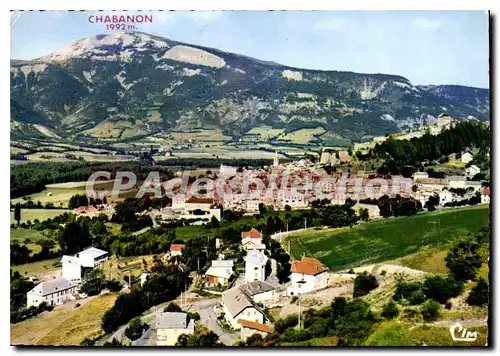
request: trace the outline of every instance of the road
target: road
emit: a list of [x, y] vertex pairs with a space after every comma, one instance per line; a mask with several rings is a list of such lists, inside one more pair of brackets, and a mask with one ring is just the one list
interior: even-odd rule
[[[200, 322], [219, 336], [219, 340], [225, 345], [229, 346], [234, 344], [238, 338], [239, 334], [237, 333], [229, 333], [221, 328], [217, 321], [218, 312], [213, 309], [220, 304], [221, 297], [216, 298], [214, 298], [188, 302], [184, 305], [184, 310], [192, 312], [197, 311], [200, 315]], [[133, 346], [152, 346], [155, 333], [152, 329], [154, 325], [157, 316], [162, 313], [164, 308], [169, 302], [153, 307], [149, 313], [142, 316], [141, 319], [147, 321], [149, 328], [140, 339], [133, 342]], [[127, 340], [124, 334], [127, 325], [123, 325], [105, 340], [101, 342], [111, 341], [115, 338], [122, 342]], [[178, 300], [175, 302], [180, 306], [180, 301]]]

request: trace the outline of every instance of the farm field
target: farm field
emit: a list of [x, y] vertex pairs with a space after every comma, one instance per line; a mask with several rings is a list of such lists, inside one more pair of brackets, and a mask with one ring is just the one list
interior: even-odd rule
[[[57, 207], [67, 207], [70, 198], [76, 194], [84, 194], [86, 189], [86, 181], [80, 182], [72, 182], [52, 184], [46, 185], [46, 189], [40, 192], [31, 194], [23, 197], [12, 199], [11, 203], [15, 205], [18, 202], [22, 204], [30, 200], [36, 204], [39, 200], [43, 204], [52, 203]], [[114, 183], [114, 181], [104, 181], [102, 182], [96, 182], [93, 186], [97, 189], [111, 190]], [[119, 198], [124, 198], [135, 194], [137, 190], [131, 189], [131, 190], [120, 192]], [[28, 209], [23, 209], [22, 211], [21, 218], [28, 211]], [[47, 209], [46, 211], [51, 211]]]
[[16, 324], [11, 325], [11, 344], [37, 345], [61, 345], [68, 346], [73, 345], [78, 346], [81, 341], [86, 338], [94, 338], [102, 334], [101, 325], [101, 317], [107, 310], [111, 308], [119, 293], [110, 293], [95, 297], [85, 302], [79, 301], [83, 305], [77, 309], [73, 307], [75, 302], [70, 302], [64, 305], [56, 307], [54, 310], [46, 314], [32, 318]]
[[[40, 221], [46, 220], [50, 218], [53, 218], [66, 212], [72, 212], [72, 210], [66, 209], [21, 209], [21, 223], [26, 222], [29, 220], [32, 222], [36, 219]], [[14, 213], [12, 210], [10, 213], [10, 220], [11, 224], [14, 223], [18, 223], [14, 219]]]
[[[392, 218], [358, 225], [352, 228], [329, 229], [320, 231], [314, 230], [293, 234], [283, 240], [283, 246], [287, 247], [290, 240], [291, 255], [295, 258], [300, 258], [303, 254], [316, 257], [333, 270], [340, 270], [395, 259], [416, 253], [425, 246], [443, 246], [465, 235], [469, 232], [474, 232], [485, 226], [489, 226], [489, 206], [479, 206], [474, 208], [453, 209], [439, 212], [423, 213], [409, 217]], [[403, 266], [405, 261], [401, 260]]]
[[143, 258], [149, 265], [152, 263], [153, 257], [152, 255], [145, 255], [143, 256], [134, 256], [117, 258], [113, 256], [102, 264], [102, 270], [107, 279], [118, 279], [122, 280], [124, 277], [129, 275], [133, 277], [139, 277], [142, 272], [141, 262]]
[[30, 263], [19, 265], [10, 266], [10, 268], [13, 272], [18, 271], [21, 275], [40, 278], [40, 277], [49, 275], [59, 276], [58, 274], [61, 268], [53, 265], [60, 262], [61, 258], [58, 258], [50, 259], [37, 262]]
[[318, 142], [318, 137], [326, 132], [325, 128], [320, 127], [312, 129], [301, 129], [294, 131], [288, 133], [279, 137], [277, 141], [279, 142], [282, 141], [288, 142], [296, 144], [307, 144], [313, 142]]
[[487, 326], [477, 326], [473, 327], [473, 331], [478, 331], [478, 336], [476, 341], [469, 342], [459, 341], [452, 341], [449, 328], [452, 324], [451, 321], [449, 326], [439, 326], [431, 324], [424, 324], [416, 325], [412, 323], [393, 321], [381, 323], [364, 343], [364, 346], [431, 346], [484, 346], [487, 341], [488, 330]]

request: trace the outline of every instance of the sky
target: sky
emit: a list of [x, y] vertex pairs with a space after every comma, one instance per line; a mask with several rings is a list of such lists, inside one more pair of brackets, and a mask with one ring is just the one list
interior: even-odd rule
[[[489, 88], [489, 50], [488, 17], [483, 11], [364, 11], [224, 11], [220, 12], [206, 11], [154, 11], [141, 14], [153, 14], [153, 24], [136, 25], [139, 30], [178, 41], [206, 46], [298, 68], [392, 74], [404, 76], [416, 85], [439, 84], [454, 84], [485, 88]], [[91, 35], [112, 32], [106, 29], [104, 24], [89, 23], [88, 17], [96, 12], [35, 11], [22, 13], [11, 18], [11, 59], [30, 59], [46, 55], [71, 42]], [[139, 12], [116, 12], [104, 11], [98, 15], [125, 15]]]

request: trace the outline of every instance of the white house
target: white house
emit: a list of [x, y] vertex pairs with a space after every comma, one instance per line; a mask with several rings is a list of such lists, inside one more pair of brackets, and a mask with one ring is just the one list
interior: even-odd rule
[[305, 257], [300, 260], [293, 260], [291, 272], [292, 270], [291, 280], [292, 286], [288, 288], [288, 295], [295, 295], [304, 293], [323, 288], [327, 286], [329, 281], [328, 272], [328, 268], [315, 258]]
[[232, 177], [236, 175], [238, 170], [238, 167], [226, 166], [225, 167], [222, 163], [219, 170], [219, 174], [224, 178], [228, 178]]
[[76, 256], [72, 256], [64, 255], [61, 260], [62, 264], [62, 277], [63, 277], [69, 280], [77, 283], [81, 281], [82, 275], [82, 267], [80, 259]]
[[189, 335], [194, 333], [194, 320], [189, 318], [188, 313], [178, 312], [164, 312], [157, 316], [153, 328], [156, 332], [156, 346], [175, 346], [181, 333]]
[[467, 173], [465, 174], [471, 177], [475, 176], [475, 175], [480, 173], [481, 171], [479, 167], [475, 165], [471, 165], [470, 167], [466, 168], [465, 172]]
[[414, 179], [429, 178], [429, 177], [428, 173], [424, 172], [415, 172], [412, 177]]
[[73, 299], [76, 293], [76, 284], [69, 280], [63, 277], [43, 282], [37, 285], [27, 293], [27, 306], [37, 306], [43, 302], [45, 302], [49, 305], [58, 305], [62, 304], [68, 300]]
[[239, 286], [239, 289], [249, 297], [256, 303], [274, 302], [278, 296], [275, 287], [265, 282], [261, 281], [254, 281], [249, 283], [243, 284]]
[[260, 250], [264, 250], [265, 246], [262, 242], [262, 238], [263, 238], [262, 234], [257, 230], [253, 227], [250, 231], [241, 233], [242, 241], [243, 248], [248, 251], [249, 250], [253, 250], [255, 249]]
[[170, 256], [181, 256], [182, 254], [183, 248], [184, 250], [184, 245], [182, 244], [171, 244], [170, 249]]
[[191, 197], [185, 201], [184, 206], [184, 211], [182, 217], [187, 219], [200, 218], [209, 221], [213, 217], [220, 221], [221, 219], [221, 209], [214, 206], [215, 202], [213, 198], [203, 198]]
[[452, 202], [454, 199], [454, 194], [450, 192], [451, 191], [445, 189], [440, 192], [439, 193], [439, 204], [442, 206], [447, 203]]
[[140, 285], [142, 286], [147, 280], [150, 274], [149, 272], [145, 271], [143, 271], [139, 278], [140, 280]]
[[222, 300], [223, 307], [225, 318], [232, 328], [236, 329], [240, 329], [241, 327], [239, 320], [243, 319], [263, 324], [268, 320], [261, 308], [252, 301], [250, 297], [249, 297], [238, 288], [232, 288], [224, 293]]
[[172, 198], [172, 210], [176, 211], [180, 211], [184, 210], [185, 200], [186, 202], [186, 196], [185, 194], [177, 193]]
[[211, 267], [207, 270], [205, 274], [208, 278], [208, 283], [211, 287], [219, 284], [222, 286], [227, 285], [229, 280], [233, 273], [233, 269], [234, 261], [232, 260], [213, 260]]
[[457, 189], [457, 188], [464, 189], [466, 188], [466, 177], [462, 176], [450, 176], [449, 179], [449, 187]]
[[489, 204], [490, 202], [490, 190], [489, 188], [485, 188], [482, 192], [481, 197], [481, 204]]
[[87, 249], [78, 253], [76, 256], [80, 261], [81, 265], [84, 267], [88, 267], [93, 268], [97, 266], [108, 259], [108, 252], [94, 247], [91, 247]]
[[240, 335], [240, 340], [245, 340], [252, 335], [256, 334], [260, 334], [263, 338], [272, 332], [273, 328], [268, 324], [263, 324], [251, 321], [244, 319], [239, 319], [239, 323], [241, 324]]
[[268, 257], [263, 253], [257, 250], [250, 250], [245, 257], [245, 277], [246, 281], [250, 282], [259, 280], [260, 281], [264, 281], [266, 277], [265, 274], [265, 267], [268, 261]]
[[461, 153], [461, 162], [464, 163], [468, 163], [473, 160], [473, 155], [468, 151]]

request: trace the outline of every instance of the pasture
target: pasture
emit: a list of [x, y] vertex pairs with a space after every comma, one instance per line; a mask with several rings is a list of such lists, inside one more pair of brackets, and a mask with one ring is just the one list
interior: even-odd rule
[[[451, 242], [464, 236], [470, 232], [475, 232], [481, 228], [489, 225], [489, 208], [485, 205], [471, 208], [451, 209], [438, 212], [423, 213], [408, 217], [392, 218], [361, 224], [351, 228], [347, 227], [338, 229], [314, 230], [292, 234], [281, 242], [286, 249], [290, 240], [291, 255], [295, 258], [299, 258], [303, 255], [316, 257], [333, 270], [341, 270], [395, 259], [417, 253], [425, 246], [438, 246], [443, 247]], [[405, 260], [400, 260], [403, 265]]]

